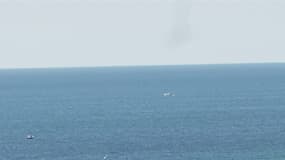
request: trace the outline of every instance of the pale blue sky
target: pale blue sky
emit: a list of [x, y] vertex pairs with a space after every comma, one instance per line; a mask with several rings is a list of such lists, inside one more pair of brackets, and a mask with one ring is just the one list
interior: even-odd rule
[[186, 0], [75, 0], [0, 0], [0, 68], [43, 67], [95, 66], [134, 65], [194, 64], [221, 63], [275, 62], [285, 62], [285, 0], [191, 0], [191, 4]]

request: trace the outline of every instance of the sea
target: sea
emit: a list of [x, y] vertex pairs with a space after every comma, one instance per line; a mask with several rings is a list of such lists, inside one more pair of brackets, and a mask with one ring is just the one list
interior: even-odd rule
[[200, 65], [125, 67], [72, 68], [42, 69], [0, 69], [0, 160], [285, 160], [285, 64], [233, 64], [231, 65]]

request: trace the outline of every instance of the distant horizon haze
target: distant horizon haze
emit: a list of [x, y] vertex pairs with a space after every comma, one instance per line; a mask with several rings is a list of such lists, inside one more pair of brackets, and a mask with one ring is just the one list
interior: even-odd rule
[[228, 66], [235, 66], [240, 65], [238, 66], [251, 65], [259, 65], [257, 66], [264, 65], [285, 65], [285, 62], [244, 62], [240, 63], [236, 62], [238, 63], [201, 63], [183, 64], [152, 64], [144, 65], [146, 64], [138, 65], [110, 65], [92, 66], [48, 66], [24, 67], [4, 67], [0, 68], [0, 70], [12, 70], [17, 69], [15, 70], [22, 69], [77, 69], [98, 68], [123, 68], [146, 67], [181, 67], [186, 66], [184, 67], [195, 66], [221, 66], [219, 65]]
[[163, 1], [159, 0], [107, 0], [92, 0], [80, 1], [52, 0], [48, 1], [42, 0], [18, 0], [12, 1], [0, 0], [0, 68], [31, 68], [80, 67], [161, 65], [202, 64], [260, 63], [285, 63], [285, 47], [283, 43], [285, 39], [285, 22], [284, 18], [285, 12], [285, 1], [279, 0], [184, 0]]

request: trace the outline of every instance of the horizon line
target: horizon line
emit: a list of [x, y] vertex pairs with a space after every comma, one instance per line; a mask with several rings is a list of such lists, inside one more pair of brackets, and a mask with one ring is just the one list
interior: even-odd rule
[[161, 67], [188, 66], [197, 66], [216, 65], [252, 65], [271, 64], [285, 64], [285, 62], [234, 62], [232, 63], [202, 63], [184, 64], [145, 64], [135, 65], [107, 65], [89, 66], [55, 66], [37, 67], [5, 67], [1, 68], [0, 66], [0, 70], [22, 70], [39, 69], [72, 69], [83, 68], [81, 69], [88, 68], [117, 68], [136, 67]]

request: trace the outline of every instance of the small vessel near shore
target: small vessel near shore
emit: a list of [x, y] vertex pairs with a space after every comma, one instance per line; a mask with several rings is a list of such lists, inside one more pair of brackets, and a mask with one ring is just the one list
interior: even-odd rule
[[26, 139], [30, 139], [29, 140], [36, 138], [32, 135], [28, 135], [27, 134]]
[[170, 92], [166, 92], [162, 94], [164, 97], [175, 96], [175, 94]]

